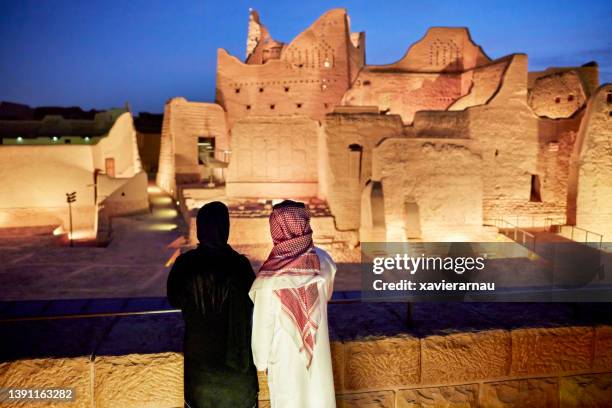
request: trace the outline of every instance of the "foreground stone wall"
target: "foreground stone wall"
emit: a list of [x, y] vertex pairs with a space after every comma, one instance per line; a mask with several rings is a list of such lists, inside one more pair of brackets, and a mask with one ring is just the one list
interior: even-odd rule
[[[574, 326], [553, 328], [533, 328], [457, 333], [420, 338], [408, 336], [338, 341], [331, 342], [334, 379], [338, 406], [343, 408], [474, 407], [608, 407], [612, 397], [612, 326]], [[73, 403], [37, 403], [38, 407], [124, 407], [175, 408], [183, 405], [183, 358], [179, 353], [158, 353], [57, 359], [35, 359], [0, 363], [0, 382], [3, 386], [20, 387], [48, 386], [53, 387], [71, 386], [76, 388], [77, 398]], [[269, 396], [265, 376], [260, 376], [260, 406], [269, 407]], [[7, 407], [25, 407], [29, 404], [2, 404]]]

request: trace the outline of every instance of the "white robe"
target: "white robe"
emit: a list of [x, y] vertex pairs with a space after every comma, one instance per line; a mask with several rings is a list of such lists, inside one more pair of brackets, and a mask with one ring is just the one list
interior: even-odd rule
[[[256, 280], [249, 294], [254, 302], [252, 341], [252, 347], [254, 362], [259, 371], [268, 371], [271, 408], [335, 408], [335, 396], [329, 339], [327, 312], [327, 301], [331, 298], [336, 267], [329, 254], [319, 248], [315, 248], [321, 267], [321, 274], [316, 277], [308, 277], [305, 282], [304, 277], [287, 277]], [[321, 320], [317, 332], [311, 367], [307, 370], [303, 353], [300, 353], [289, 331], [293, 330], [293, 324], [282, 310], [280, 299], [272, 292], [280, 287], [297, 287], [317, 282], [319, 293]]]

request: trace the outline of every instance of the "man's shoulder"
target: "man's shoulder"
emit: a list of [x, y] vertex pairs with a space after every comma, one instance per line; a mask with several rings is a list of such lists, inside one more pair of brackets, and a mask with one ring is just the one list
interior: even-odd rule
[[321, 263], [328, 263], [332, 265], [335, 265], [333, 259], [329, 253], [321, 248], [315, 246], [315, 251]]

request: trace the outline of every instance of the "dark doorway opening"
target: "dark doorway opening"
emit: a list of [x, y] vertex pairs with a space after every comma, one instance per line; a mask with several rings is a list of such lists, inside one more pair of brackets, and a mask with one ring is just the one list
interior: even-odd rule
[[542, 202], [541, 195], [541, 186], [540, 179], [538, 175], [531, 175], [531, 183], [530, 202]]

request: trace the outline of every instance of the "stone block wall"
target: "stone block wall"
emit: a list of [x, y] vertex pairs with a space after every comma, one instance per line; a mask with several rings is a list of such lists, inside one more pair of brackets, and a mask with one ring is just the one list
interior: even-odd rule
[[[337, 393], [337, 407], [346, 408], [498, 407], [608, 407], [612, 397], [612, 367], [610, 359], [612, 326], [578, 327], [544, 328], [455, 333], [447, 335], [418, 338], [408, 336], [338, 342], [331, 343], [334, 368], [334, 380]], [[260, 388], [266, 390], [265, 377], [260, 379]], [[266, 399], [268, 394], [261, 393], [259, 398]]]
[[[418, 338], [409, 335], [336, 341], [331, 342], [334, 380], [338, 407], [350, 408], [483, 407], [608, 407], [612, 397], [612, 326], [579, 326], [462, 332]], [[0, 382], [3, 386], [18, 387], [46, 386], [51, 387], [74, 386], [78, 397], [71, 403], [36, 403], [40, 407], [133, 407], [170, 408], [183, 406], [183, 359], [180, 353], [163, 353], [69, 358], [63, 359], [34, 359], [0, 363]], [[260, 407], [269, 407], [269, 397], [265, 374], [260, 374]], [[29, 405], [4, 403], [2, 407], [24, 407]]]

